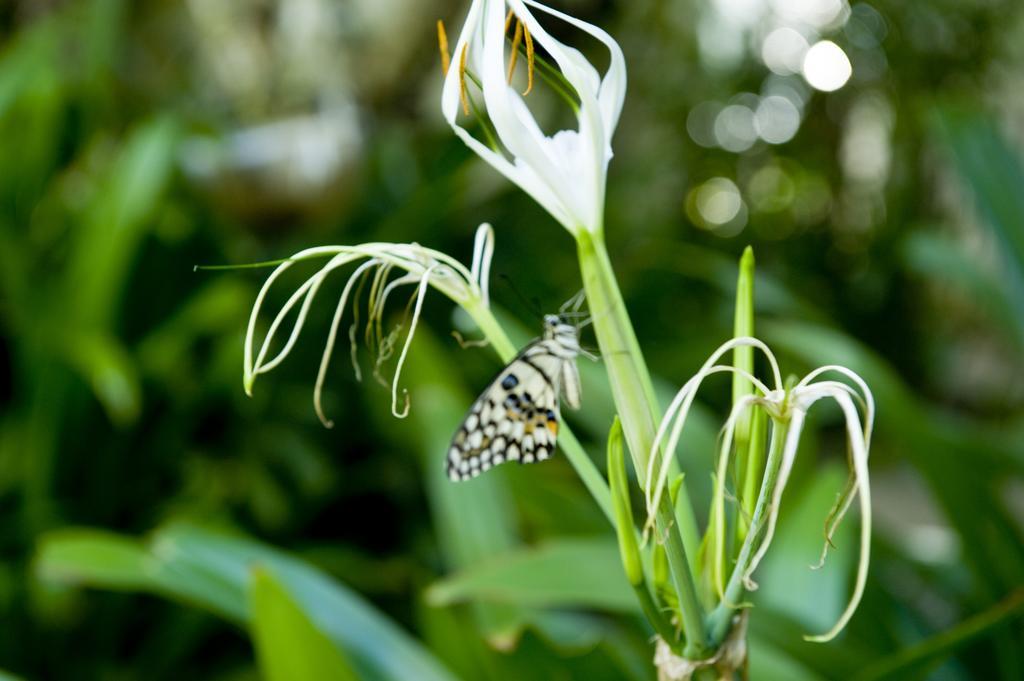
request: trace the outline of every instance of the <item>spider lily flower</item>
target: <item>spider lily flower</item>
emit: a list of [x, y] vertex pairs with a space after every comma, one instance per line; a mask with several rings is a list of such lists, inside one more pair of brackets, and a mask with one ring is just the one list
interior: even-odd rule
[[[724, 615], [738, 608], [743, 589], [750, 591], [758, 587], [751, 577], [769, 548], [773, 538], [784, 491], [794, 464], [807, 413], [812, 406], [823, 399], [834, 400], [843, 414], [850, 460], [850, 478], [825, 522], [825, 544], [817, 568], [822, 566], [835, 531], [855, 498], [859, 498], [861, 513], [860, 555], [854, 588], [847, 606], [831, 630], [807, 639], [820, 642], [831, 640], [845, 627], [859, 603], [865, 586], [870, 554], [871, 516], [870, 487], [867, 466], [875, 408], [872, 393], [861, 377], [845, 367], [830, 365], [816, 369], [790, 387], [784, 386], [776, 358], [764, 343], [753, 337], [739, 337], [726, 342], [713, 353], [698, 372], [677, 393], [660, 424], [650, 456], [645, 493], [648, 516], [645, 533], [653, 527], [654, 516], [667, 482], [672, 453], [676, 448], [697, 391], [705, 378], [715, 373], [730, 373], [741, 376], [755, 385], [756, 391], [736, 401], [724, 427], [718, 458], [710, 525], [710, 544], [714, 552], [712, 577]], [[774, 430], [760, 490], [748, 531], [735, 559], [735, 567], [726, 582], [725, 487], [736, 428], [741, 417], [752, 409], [763, 409], [771, 420]], [[772, 385], [767, 385], [746, 371], [719, 362], [726, 353], [741, 347], [750, 347], [762, 352], [768, 360], [772, 375]], [[824, 374], [837, 374], [850, 382], [822, 379]]]
[[[447, 254], [415, 244], [377, 242], [351, 246], [325, 246], [306, 249], [279, 264], [266, 280], [258, 294], [251, 313], [244, 344], [243, 382], [246, 393], [251, 396], [256, 377], [278, 366], [292, 350], [305, 323], [310, 308], [326, 277], [339, 268], [359, 262], [350, 275], [339, 297], [321, 360], [314, 390], [314, 408], [322, 423], [329, 428], [334, 424], [324, 415], [321, 399], [322, 389], [344, 311], [351, 297], [353, 322], [349, 329], [353, 367], [359, 379], [360, 372], [356, 357], [356, 336], [359, 324], [357, 300], [369, 281], [365, 338], [368, 343], [377, 345], [376, 375], [386, 359], [392, 357], [401, 333], [401, 326], [386, 335], [382, 326], [382, 318], [388, 298], [402, 286], [416, 286], [408, 305], [412, 308], [411, 320], [397, 362], [391, 384], [393, 414], [400, 419], [408, 414], [409, 396], [403, 389], [404, 405], [399, 409], [399, 379], [419, 318], [427, 287], [434, 287], [473, 316], [489, 309], [488, 279], [494, 244], [494, 231], [486, 222], [477, 229], [472, 263], [469, 268]], [[256, 327], [266, 296], [277, 279], [298, 262], [328, 258], [326, 262], [294, 291], [274, 317], [257, 350]], [[271, 346], [286, 319], [296, 306], [300, 306], [290, 332], [281, 349], [268, 360]]]
[[[620, 116], [626, 85], [626, 70], [621, 48], [604, 30], [531, 0], [473, 0], [450, 65], [447, 69], [442, 96], [442, 112], [457, 135], [480, 157], [528, 193], [575, 236], [583, 230], [601, 234], [607, 165], [612, 155], [610, 141]], [[528, 108], [522, 94], [510, 85], [520, 44], [525, 40], [531, 88], [536, 47], [542, 48], [553, 59], [553, 81], [569, 85], [573, 93], [561, 92], [573, 101], [578, 127], [546, 135]], [[531, 9], [563, 21], [601, 42], [610, 52], [610, 65], [604, 76], [576, 49], [555, 39], [543, 27]], [[483, 104], [479, 111], [494, 128], [490, 147], [477, 139], [459, 122], [460, 110], [478, 109], [466, 87], [467, 73], [481, 86]], [[517, 26], [510, 56], [506, 57], [506, 37], [513, 18]]]

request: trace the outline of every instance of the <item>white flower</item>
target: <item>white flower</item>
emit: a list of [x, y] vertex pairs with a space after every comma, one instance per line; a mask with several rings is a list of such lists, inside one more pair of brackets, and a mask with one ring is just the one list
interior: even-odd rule
[[[849, 481], [826, 520], [824, 545], [818, 567], [823, 564], [835, 530], [855, 497], [859, 497], [861, 512], [860, 556], [854, 589], [846, 608], [831, 630], [822, 635], [808, 636], [808, 640], [825, 641], [832, 639], [843, 629], [857, 608], [865, 587], [870, 553], [871, 517], [870, 489], [867, 465], [875, 410], [872, 393], [864, 381], [854, 372], [844, 367], [832, 365], [817, 368], [787, 390], [783, 384], [778, 363], [769, 348], [757, 338], [741, 337], [726, 342], [713, 353], [698, 372], [679, 391], [666, 412], [652, 447], [645, 489], [648, 513], [647, 528], [653, 527], [654, 516], [666, 484], [672, 453], [676, 450], [689, 411], [703, 379], [714, 373], [735, 373], [750, 381], [758, 392], [737, 400], [726, 423], [720, 447], [713, 500], [711, 525], [716, 533], [713, 579], [725, 608], [737, 608], [741, 587], [751, 591], [758, 587], [751, 577], [769, 548], [773, 538], [783, 493], [794, 463], [807, 412], [813, 404], [824, 398], [832, 399], [843, 412], [851, 467]], [[771, 419], [780, 445], [770, 448], [762, 485], [746, 539], [736, 559], [736, 565], [726, 585], [725, 526], [725, 485], [736, 426], [742, 414], [752, 408], [763, 408]], [[738, 347], [752, 347], [764, 352], [771, 368], [773, 385], [769, 387], [745, 371], [718, 362], [724, 354]], [[836, 380], [819, 380], [824, 373], [839, 374], [853, 383], [855, 387]], [[655, 479], [655, 468], [659, 459], [662, 464]]]
[[[489, 307], [488, 279], [494, 244], [494, 231], [486, 222], [477, 229], [472, 263], [470, 269], [447, 254], [415, 244], [379, 242], [348, 246], [327, 246], [305, 249], [278, 265], [267, 279], [256, 298], [250, 317], [244, 345], [243, 385], [250, 396], [257, 376], [270, 371], [280, 364], [292, 350], [303, 327], [310, 307], [326, 277], [339, 268], [358, 262], [340, 295], [322, 357], [313, 396], [315, 411], [326, 427], [333, 424], [324, 414], [321, 402], [321, 393], [343, 313], [351, 297], [357, 298], [368, 280], [366, 334], [377, 346], [377, 368], [392, 355], [399, 335], [397, 331], [384, 335], [380, 321], [389, 296], [398, 288], [405, 285], [417, 285], [412, 300], [412, 315], [391, 384], [393, 415], [404, 418], [408, 411], [408, 394], [402, 409], [398, 405], [398, 385], [400, 376], [420, 314], [427, 287], [432, 286], [471, 313]], [[296, 289], [277, 313], [256, 350], [256, 326], [268, 291], [280, 276], [298, 262], [329, 257], [326, 263]], [[301, 305], [291, 331], [282, 348], [271, 359], [267, 357], [278, 330], [300, 300]], [[354, 367], [358, 378], [359, 372], [355, 359], [356, 312], [349, 331]], [[402, 274], [394, 278], [390, 276], [395, 269]], [[351, 304], [355, 311], [358, 300]]]
[[[575, 236], [583, 229], [599, 235], [602, 229], [607, 165], [612, 155], [610, 141], [618, 121], [627, 83], [624, 59], [618, 44], [602, 29], [530, 0], [474, 0], [455, 48], [451, 68], [447, 69], [442, 98], [442, 112], [459, 137], [488, 163], [528, 193]], [[578, 99], [577, 129], [560, 130], [550, 137], [544, 134], [519, 92], [510, 85], [508, 75], [511, 70], [506, 59], [507, 15], [519, 21], [531, 55], [534, 43], [551, 56], [562, 78], [573, 88]], [[610, 52], [610, 65], [604, 76], [576, 49], [554, 39], [539, 23], [529, 8], [548, 14], [575, 27], [603, 43]], [[500, 148], [492, 149], [471, 135], [458, 121], [467, 71], [479, 78], [483, 100], [483, 112], [492, 125]]]

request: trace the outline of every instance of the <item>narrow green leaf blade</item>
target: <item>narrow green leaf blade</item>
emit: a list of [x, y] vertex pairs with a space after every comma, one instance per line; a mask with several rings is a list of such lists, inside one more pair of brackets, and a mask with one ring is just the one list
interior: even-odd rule
[[311, 622], [282, 585], [268, 572], [257, 568], [253, 573], [250, 593], [251, 619], [250, 629], [261, 673], [265, 681], [358, 681], [358, 676], [340, 650]]
[[283, 552], [248, 539], [187, 524], [175, 524], [157, 530], [148, 544], [93, 530], [78, 530], [80, 534], [54, 533], [43, 537], [36, 566], [39, 577], [64, 583], [121, 590], [139, 590], [170, 597], [200, 606], [243, 626], [250, 622], [250, 571], [257, 564], [273, 574], [311, 623], [339, 647], [349, 652], [361, 679], [452, 681], [456, 678], [417, 641], [352, 591], [310, 565]]
[[428, 590], [428, 599], [437, 604], [447, 604], [472, 599], [512, 603], [537, 607], [594, 608], [618, 612], [637, 612], [640, 608], [623, 574], [617, 544], [614, 539], [561, 539], [537, 547], [498, 556], [437, 583]]
[[44, 537], [37, 552], [35, 565], [37, 574], [44, 580], [63, 583], [84, 584], [114, 590], [134, 591], [154, 589], [153, 569], [154, 564], [145, 549], [138, 541], [108, 532], [88, 529], [67, 529], [54, 532]]

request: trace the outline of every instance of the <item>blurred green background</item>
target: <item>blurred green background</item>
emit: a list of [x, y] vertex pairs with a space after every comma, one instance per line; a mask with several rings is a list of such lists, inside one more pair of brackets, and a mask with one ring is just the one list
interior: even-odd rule
[[[429, 297], [404, 380], [412, 399], [409, 419], [392, 419], [388, 391], [372, 380], [356, 383], [341, 342], [324, 398], [335, 429], [323, 429], [312, 412], [312, 385], [337, 289], [325, 290], [291, 358], [243, 396], [242, 339], [252, 301], [267, 271], [193, 272], [196, 264], [238, 264], [280, 258], [311, 245], [413, 240], [469, 261], [475, 226], [489, 220], [498, 234], [491, 295], [526, 339], [540, 328], [531, 300], [549, 312], [579, 289], [573, 242], [540, 208], [470, 154], [440, 119], [440, 70], [434, 22], [443, 17], [453, 41], [467, 5], [436, 0], [5, 0], [0, 7], [0, 669], [25, 679], [652, 679], [650, 636], [623, 581], [611, 529], [563, 458], [524, 470], [505, 468], [461, 487], [443, 480], [444, 446], [463, 413], [498, 364], [490, 350], [462, 350], [448, 334], [460, 321], [441, 295]], [[1024, 5], [1013, 0], [804, 0], [566, 0], [557, 7], [608, 29], [625, 49], [630, 81], [609, 178], [606, 221], [610, 250], [652, 371], [667, 386], [679, 386], [730, 333], [737, 256], [750, 243], [758, 258], [758, 330], [795, 374], [822, 363], [844, 363], [867, 377], [880, 404], [872, 467], [876, 525], [869, 589], [848, 631], [834, 644], [806, 644], [800, 635], [831, 624], [845, 602], [856, 549], [851, 520], [827, 569], [813, 573], [825, 513], [841, 484], [845, 453], [838, 413], [819, 414], [787, 493], [780, 536], [763, 568], [750, 628], [753, 679], [1024, 679], [1024, 361]], [[707, 393], [686, 447], [690, 492], [706, 508], [712, 447], [729, 387], [724, 381]], [[599, 463], [611, 411], [598, 366], [585, 366], [584, 411], [568, 417]]]

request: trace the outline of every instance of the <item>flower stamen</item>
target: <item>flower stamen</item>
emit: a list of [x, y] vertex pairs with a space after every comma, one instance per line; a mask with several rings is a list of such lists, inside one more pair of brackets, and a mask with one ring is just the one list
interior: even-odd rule
[[442, 74], [446, 75], [450, 66], [449, 44], [443, 22], [442, 20], [437, 20], [437, 32], [439, 48], [441, 59]]
[[524, 25], [520, 24], [523, 28], [527, 57], [527, 86], [522, 95], [527, 95], [532, 91], [534, 79], [533, 80], [535, 61], [535, 57], [534, 44], [528, 28]]
[[470, 115], [470, 110], [466, 84], [466, 70], [467, 56], [469, 44], [465, 43], [460, 56], [459, 69], [459, 95], [463, 111], [466, 116]]
[[519, 52], [519, 47], [522, 41], [523, 35], [523, 24], [517, 20], [512, 43], [507, 74], [507, 81], [511, 85], [514, 74]]
[[510, 10], [506, 16], [504, 32], [507, 35], [511, 26], [513, 18], [515, 18], [515, 28], [512, 40], [509, 63], [507, 71], [507, 80], [510, 85], [512, 82], [521, 46], [525, 45], [525, 51], [527, 59], [527, 86], [522, 95], [527, 95], [532, 91], [534, 79], [535, 57], [534, 43], [528, 27]]

